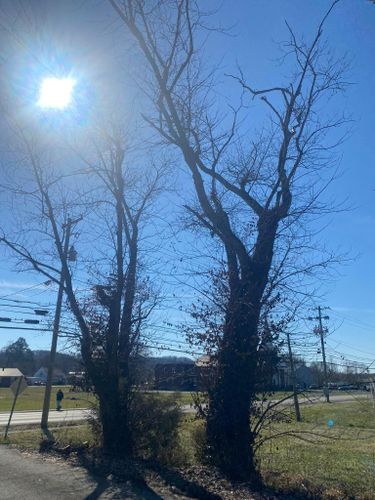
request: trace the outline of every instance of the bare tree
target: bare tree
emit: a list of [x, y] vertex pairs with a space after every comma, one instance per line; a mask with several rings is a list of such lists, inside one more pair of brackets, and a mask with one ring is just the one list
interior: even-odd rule
[[[90, 160], [88, 153], [79, 160], [80, 168], [56, 176], [52, 164], [45, 160], [50, 156], [21, 132], [21, 142], [24, 148], [21, 157], [26, 176], [21, 176], [21, 164], [18, 165], [17, 179], [7, 186], [18, 199], [26, 199], [27, 210], [33, 214], [27, 221], [17, 240], [11, 238], [9, 227], [0, 239], [26, 267], [44, 275], [57, 284], [63, 282], [69, 308], [78, 326], [78, 333], [72, 332], [72, 336], [78, 338], [84, 365], [98, 398], [104, 448], [111, 453], [131, 454], [133, 447], [132, 434], [129, 422], [133, 393], [130, 363], [142, 347], [142, 327], [157, 303], [156, 289], [142, 277], [142, 229], [149, 223], [151, 207], [161, 189], [162, 170], [148, 164], [148, 172], [140, 167], [124, 143], [123, 137], [116, 128], [108, 126], [94, 142], [95, 147]], [[81, 238], [74, 244], [79, 246], [82, 265], [80, 271], [71, 266], [68, 255], [64, 250], [68, 217], [74, 218], [79, 213]], [[84, 188], [72, 190], [77, 181]], [[33, 229], [38, 238], [31, 245]], [[70, 254], [76, 250], [71, 247]]]
[[208, 452], [214, 462], [234, 478], [256, 476], [253, 449], [255, 435], [249, 427], [249, 415], [254, 412], [261, 307], [278, 242], [282, 239], [282, 234], [301, 224], [303, 215], [317, 210], [317, 200], [323, 188], [321, 179], [323, 169], [328, 166], [332, 146], [326, 142], [327, 133], [343, 123], [343, 118], [329, 119], [322, 109], [328, 98], [345, 87], [342, 75], [345, 64], [331, 57], [322, 40], [324, 24], [336, 1], [321, 22], [311, 44], [299, 42], [288, 26], [290, 39], [286, 47], [286, 57], [294, 61], [290, 81], [261, 89], [255, 88], [247, 82], [241, 71], [234, 77], [241, 86], [244, 98], [260, 99], [268, 113], [269, 125], [259, 137], [249, 137], [241, 126], [241, 108], [231, 109], [234, 118], [227, 128], [228, 119], [215, 108], [212, 78], [201, 77], [204, 71], [198, 48], [204, 17], [196, 2], [185, 0], [109, 0], [112, 6], [141, 53], [146, 67], [145, 92], [153, 104], [153, 112], [145, 116], [145, 120], [158, 133], [164, 142], [179, 149], [193, 181], [197, 202], [186, 207], [192, 218], [219, 240], [225, 252], [229, 291], [222, 338], [217, 356], [218, 376], [215, 388], [210, 392], [207, 425]]

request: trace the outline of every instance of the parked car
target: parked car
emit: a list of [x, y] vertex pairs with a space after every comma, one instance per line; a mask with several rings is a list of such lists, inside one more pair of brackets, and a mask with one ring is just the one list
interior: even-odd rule
[[341, 391], [358, 390], [358, 386], [347, 384], [349, 385], [342, 385], [338, 387], [338, 390]]

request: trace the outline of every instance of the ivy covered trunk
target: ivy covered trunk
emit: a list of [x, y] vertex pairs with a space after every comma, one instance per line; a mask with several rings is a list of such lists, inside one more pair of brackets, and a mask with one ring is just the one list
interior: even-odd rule
[[108, 453], [114, 455], [131, 456], [133, 448], [131, 431], [129, 427], [128, 409], [126, 405], [120, 403], [123, 396], [117, 391], [110, 390], [98, 395], [100, 403], [100, 418], [102, 429], [102, 442], [103, 450]]
[[258, 222], [258, 237], [252, 256], [242, 260], [242, 267], [240, 275], [236, 266], [231, 266], [228, 258], [230, 296], [227, 304], [223, 336], [217, 356], [217, 376], [215, 385], [209, 394], [209, 412], [207, 420], [207, 440], [208, 452], [213, 462], [231, 477], [241, 480], [258, 480], [254, 456], [254, 441], [256, 437], [250, 430], [250, 416], [255, 412], [255, 401], [258, 378], [258, 331], [262, 300], [267, 282], [273, 255], [273, 249], [277, 228], [277, 219], [267, 215], [260, 218]]
[[101, 428], [101, 437], [103, 450], [107, 453], [115, 455], [131, 456], [133, 450], [132, 433], [129, 424], [129, 401], [128, 386], [121, 386], [119, 383], [120, 377], [106, 376], [100, 382], [94, 375], [94, 389], [99, 401], [99, 413]]
[[129, 416], [130, 408], [130, 394], [131, 386], [129, 382], [130, 378], [129, 373], [129, 359], [122, 357], [120, 363], [118, 353], [114, 350], [107, 350], [106, 359], [93, 359], [91, 347], [84, 342], [81, 343], [81, 351], [83, 359], [93, 386], [94, 391], [99, 401], [99, 420], [101, 427], [101, 439], [103, 451], [109, 454], [114, 455], [131, 456], [133, 451], [133, 442]]
[[247, 300], [247, 293], [236, 295], [235, 301], [227, 315], [222, 345], [218, 355], [217, 378], [215, 386], [209, 393], [209, 412], [207, 420], [207, 438], [208, 452], [213, 462], [231, 477], [241, 480], [248, 479], [257, 480], [257, 475], [253, 452], [253, 445], [255, 436], [251, 433], [250, 424], [251, 407], [254, 403], [255, 397], [257, 357], [257, 327], [259, 315], [259, 308], [251, 307]]

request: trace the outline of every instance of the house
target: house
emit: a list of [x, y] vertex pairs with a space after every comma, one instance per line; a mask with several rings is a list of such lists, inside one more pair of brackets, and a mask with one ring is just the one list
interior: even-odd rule
[[[65, 385], [67, 382], [67, 378], [63, 371], [59, 369], [54, 369], [53, 372], [52, 384], [59, 385]], [[41, 367], [34, 373], [33, 378], [37, 380], [45, 384], [47, 380], [48, 370], [46, 367]]]
[[17, 368], [0, 368], [0, 387], [10, 387], [11, 384], [18, 378], [23, 376], [22, 372]]

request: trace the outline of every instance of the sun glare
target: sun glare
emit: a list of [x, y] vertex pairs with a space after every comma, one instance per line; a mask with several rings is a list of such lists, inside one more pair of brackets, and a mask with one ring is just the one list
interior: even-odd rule
[[71, 103], [72, 97], [72, 93], [75, 83], [75, 81], [71, 78], [58, 78], [50, 77], [43, 80], [40, 88], [38, 105], [43, 108], [49, 108], [62, 109], [66, 107]]

